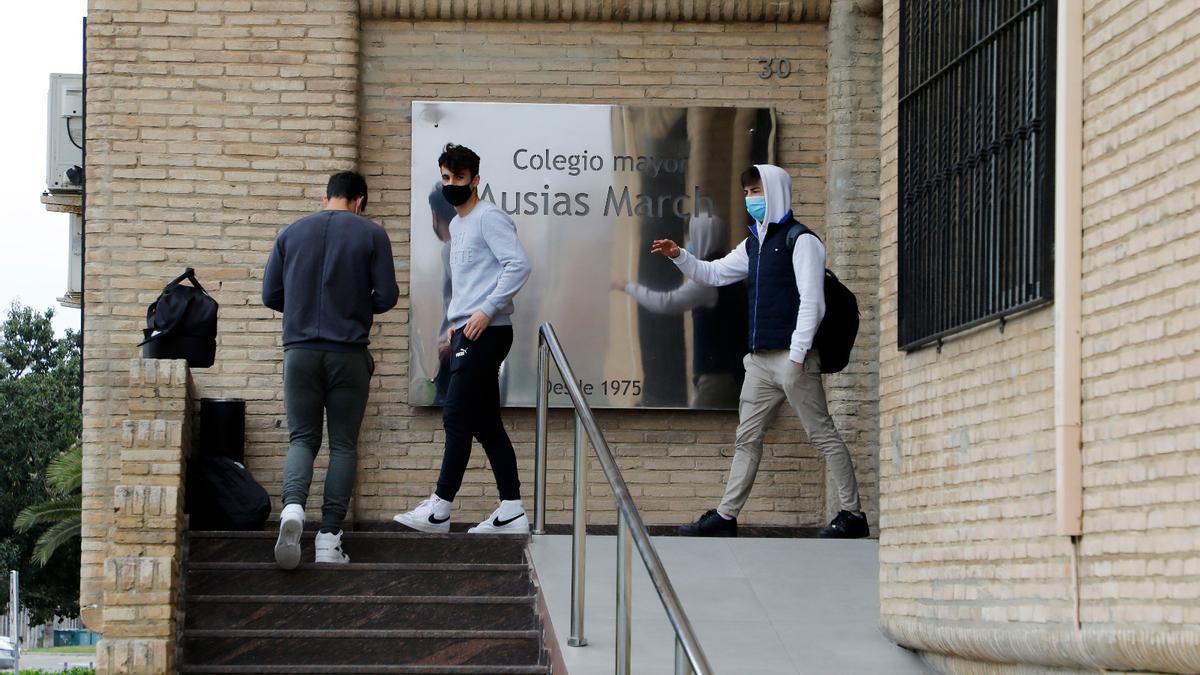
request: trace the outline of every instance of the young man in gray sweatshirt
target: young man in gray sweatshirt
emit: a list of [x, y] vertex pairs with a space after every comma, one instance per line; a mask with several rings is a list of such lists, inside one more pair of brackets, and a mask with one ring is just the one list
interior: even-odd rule
[[435, 492], [411, 511], [394, 516], [396, 523], [424, 532], [448, 532], [452, 506], [463, 479], [471, 451], [472, 436], [479, 440], [488, 457], [499, 490], [500, 505], [488, 518], [468, 531], [472, 533], [527, 533], [530, 525], [523, 509], [515, 453], [501, 420], [498, 372], [512, 345], [513, 298], [530, 276], [529, 260], [518, 238], [514, 222], [501, 208], [478, 197], [480, 157], [464, 146], [447, 144], [438, 160], [444, 196], [457, 213], [450, 223], [451, 299], [447, 311], [451, 374], [444, 402], [443, 419], [446, 440], [442, 467]]
[[289, 425], [289, 447], [284, 466], [280, 530], [275, 549], [276, 564], [285, 569], [294, 569], [301, 559], [300, 541], [314, 460], [322, 440], [323, 417], [328, 417], [330, 463], [326, 474], [321, 528], [315, 538], [315, 563], [349, 563], [341, 548], [342, 524], [355, 482], [358, 434], [365, 411], [374, 362], [367, 348], [374, 315], [392, 309], [399, 297], [390, 242], [384, 229], [361, 215], [367, 204], [367, 184], [361, 175], [346, 170], [329, 178], [322, 211], [303, 218], [279, 231], [264, 272], [262, 299], [267, 307], [283, 313], [284, 403]]

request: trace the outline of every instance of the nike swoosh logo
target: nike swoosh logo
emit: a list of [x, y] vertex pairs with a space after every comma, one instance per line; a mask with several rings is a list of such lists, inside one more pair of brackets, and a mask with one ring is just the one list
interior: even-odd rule
[[512, 518], [505, 520], [501, 520], [497, 516], [493, 521], [493, 525], [496, 527], [504, 527], [514, 522], [519, 519], [526, 514], [522, 513]]
[[442, 524], [447, 522], [451, 518], [448, 516], [442, 519], [437, 519], [432, 513], [428, 518], [428, 522], [435, 524]]

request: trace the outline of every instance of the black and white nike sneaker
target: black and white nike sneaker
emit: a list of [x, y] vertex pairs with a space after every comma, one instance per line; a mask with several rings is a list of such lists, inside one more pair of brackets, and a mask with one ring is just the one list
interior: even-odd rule
[[449, 533], [452, 502], [441, 499], [435, 494], [428, 499], [423, 501], [414, 509], [408, 512], [395, 515], [393, 521], [412, 529], [429, 533]]
[[469, 529], [468, 533], [481, 534], [528, 534], [530, 530], [529, 521], [524, 511], [521, 499], [520, 500], [501, 501], [500, 506], [486, 519], [476, 526]]

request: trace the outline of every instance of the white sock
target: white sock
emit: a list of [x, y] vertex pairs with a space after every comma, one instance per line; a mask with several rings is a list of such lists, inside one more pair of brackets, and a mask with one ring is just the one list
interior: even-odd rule
[[719, 510], [717, 512], [724, 520], [729, 521], [736, 519], [732, 516], [729, 516], [723, 513], [721, 513]]

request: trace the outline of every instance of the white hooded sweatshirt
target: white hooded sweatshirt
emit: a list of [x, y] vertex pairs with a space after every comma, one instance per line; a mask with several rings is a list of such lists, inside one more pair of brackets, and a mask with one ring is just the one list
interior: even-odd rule
[[[803, 364], [825, 311], [824, 294], [824, 274], [826, 251], [821, 241], [816, 236], [802, 236], [797, 239], [793, 250], [792, 261], [800, 302], [795, 329], [790, 342], [789, 359], [798, 364]], [[746, 279], [749, 271], [749, 258], [744, 240], [730, 253], [717, 261], [705, 262], [683, 250], [673, 261], [687, 278], [708, 286], [725, 286]], [[779, 166], [756, 165], [760, 175], [767, 207], [763, 222], [756, 222], [751, 234], [761, 241], [770, 223], [776, 223], [786, 218], [791, 209], [791, 179], [789, 174]]]

